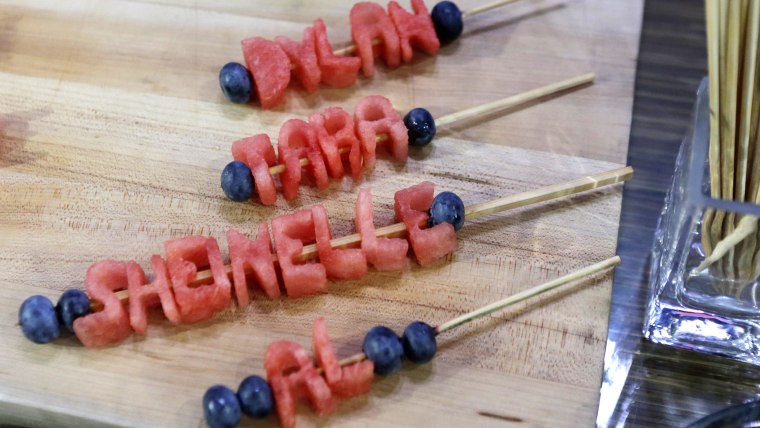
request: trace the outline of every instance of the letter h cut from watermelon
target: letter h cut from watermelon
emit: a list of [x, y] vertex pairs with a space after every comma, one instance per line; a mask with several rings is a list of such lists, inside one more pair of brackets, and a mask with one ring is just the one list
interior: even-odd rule
[[453, 226], [448, 223], [442, 223], [430, 228], [421, 229], [419, 225], [427, 222], [428, 218], [427, 212], [432, 205], [434, 189], [434, 183], [426, 181], [399, 191], [394, 194], [396, 219], [405, 223], [408, 231], [408, 236], [418, 263], [422, 266], [428, 266], [455, 250], [457, 246], [457, 237]]
[[266, 223], [261, 223], [256, 240], [250, 240], [232, 227], [227, 232], [227, 239], [229, 247], [230, 262], [232, 269], [237, 302], [240, 307], [246, 306], [249, 301], [249, 295], [245, 270], [246, 266], [250, 267], [251, 272], [257, 283], [268, 297], [275, 298], [281, 296], [273, 261], [270, 236]]
[[125, 308], [114, 292], [128, 288], [127, 266], [125, 262], [113, 260], [100, 260], [89, 267], [85, 279], [85, 288], [91, 299], [101, 302], [104, 306], [103, 310], [76, 319], [73, 324], [74, 332], [85, 347], [100, 347], [119, 342], [127, 338], [131, 333], [129, 317]]
[[[164, 245], [170, 274], [176, 300], [183, 323], [190, 323], [199, 322], [211, 318], [216, 311], [226, 308], [230, 302], [231, 286], [217, 241], [213, 237], [197, 236], [190, 236], [167, 241]], [[190, 288], [190, 283], [196, 278], [198, 269], [210, 266], [214, 282]]]
[[165, 316], [174, 324], [178, 324], [182, 321], [180, 314], [169, 279], [166, 264], [160, 256], [152, 255], [151, 262], [154, 278], [151, 284], [146, 285], [147, 280], [144, 271], [135, 261], [127, 262], [127, 267], [129, 298], [129, 317], [132, 328], [139, 334], [145, 334], [147, 330], [147, 308], [160, 303]]
[[388, 99], [382, 96], [374, 95], [365, 97], [355, 106], [355, 122], [356, 132], [362, 145], [362, 153], [364, 160], [364, 165], [368, 168], [373, 168], [376, 161], [377, 134], [388, 134], [389, 141], [383, 143], [389, 150], [396, 160], [403, 162], [408, 158], [408, 131], [401, 117]]
[[327, 291], [326, 268], [320, 263], [312, 261], [301, 262], [297, 260], [303, 249], [304, 243], [311, 243], [315, 241], [315, 228], [311, 210], [303, 210], [277, 217], [272, 220], [272, 227], [280, 269], [288, 297], [300, 297], [320, 293]]

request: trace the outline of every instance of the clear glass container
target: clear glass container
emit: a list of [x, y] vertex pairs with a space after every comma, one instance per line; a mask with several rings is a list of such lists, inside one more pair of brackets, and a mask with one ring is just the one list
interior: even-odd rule
[[676, 163], [672, 185], [666, 197], [655, 235], [650, 268], [650, 298], [643, 331], [645, 337], [654, 342], [725, 356], [754, 364], [760, 364], [760, 286], [758, 280], [760, 269], [760, 239], [755, 228], [731, 250], [707, 268], [701, 268], [707, 248], [712, 248], [746, 217], [745, 226], [760, 218], [760, 205], [711, 198], [708, 156], [710, 123], [709, 114], [708, 84], [706, 77], [698, 88], [691, 128], [682, 143]]

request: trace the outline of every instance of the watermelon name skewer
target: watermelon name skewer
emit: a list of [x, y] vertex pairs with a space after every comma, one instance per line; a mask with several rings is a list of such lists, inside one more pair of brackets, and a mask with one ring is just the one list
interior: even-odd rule
[[321, 19], [315, 20], [313, 26], [304, 29], [302, 41], [298, 42], [284, 36], [279, 36], [272, 41], [257, 36], [240, 41], [247, 66], [232, 61], [221, 68], [219, 75], [220, 86], [225, 97], [232, 102], [242, 104], [249, 102], [255, 90], [262, 107], [266, 109], [274, 107], [281, 103], [292, 78], [299, 80], [306, 91], [313, 94], [321, 84], [341, 88], [354, 85], [360, 68], [366, 77], [373, 77], [375, 57], [381, 56], [388, 68], [395, 68], [412, 60], [414, 47], [430, 55], [435, 55], [441, 46], [453, 42], [462, 34], [464, 19], [516, 1], [512, 0], [500, 0], [462, 13], [452, 1], [443, 1], [437, 4], [429, 15], [423, 0], [411, 0], [413, 13], [406, 12], [396, 1], [389, 1], [387, 13], [380, 4], [369, 2], [357, 2], [350, 11], [350, 21], [353, 44], [341, 49], [333, 49], [329, 42], [325, 25]]
[[400, 370], [404, 357], [417, 365], [431, 362], [437, 351], [437, 336], [475, 320], [564, 285], [599, 273], [620, 263], [619, 255], [607, 259], [487, 305], [433, 327], [421, 321], [416, 321], [408, 325], [401, 337], [385, 326], [374, 326], [363, 339], [363, 352], [338, 361], [328, 336], [325, 318], [316, 319], [313, 326], [314, 363], [310, 360], [304, 348], [297, 343], [286, 340], [277, 341], [269, 345], [265, 354], [264, 363], [268, 379], [257, 376], [250, 376], [241, 383], [237, 393], [222, 385], [215, 385], [208, 389], [203, 398], [204, 418], [210, 427], [233, 427], [239, 424], [243, 413], [255, 419], [264, 418], [276, 411], [282, 427], [290, 428], [296, 426], [295, 402], [296, 397], [305, 397], [320, 415], [330, 414], [336, 409], [334, 396], [345, 399], [369, 392], [374, 373], [384, 376]]
[[[434, 197], [434, 185], [428, 181], [399, 191], [394, 195], [396, 216], [402, 222], [376, 229], [373, 223], [371, 195], [369, 189], [362, 189], [357, 200], [355, 219], [358, 234], [332, 239], [326, 210], [321, 205], [274, 218], [271, 223], [277, 252], [273, 254], [269, 230], [266, 223], [260, 224], [257, 238], [252, 241], [234, 229], [227, 231], [230, 264], [226, 266], [215, 238], [204, 236], [191, 236], [168, 241], [164, 244], [166, 259], [155, 254], [151, 259], [153, 274], [151, 283], [142, 268], [135, 261], [100, 260], [88, 269], [84, 282], [87, 294], [79, 290], [66, 290], [55, 307], [45, 296], [33, 296], [25, 300], [19, 311], [19, 324], [26, 337], [37, 343], [47, 343], [60, 336], [60, 323], [73, 332], [84, 345], [90, 347], [106, 346], [124, 340], [134, 331], [140, 334], [147, 333], [147, 311], [150, 306], [160, 305], [167, 319], [174, 324], [199, 322], [211, 318], [214, 313], [229, 306], [234, 295], [238, 307], [249, 303], [248, 276], [253, 276], [256, 283], [269, 298], [280, 297], [282, 285], [290, 298], [327, 292], [327, 280], [359, 279], [366, 275], [369, 264], [379, 271], [404, 269], [408, 263], [407, 254], [410, 248], [420, 266], [427, 266], [453, 252], [457, 245], [456, 231], [469, 219], [569, 195], [624, 181], [632, 176], [632, 168], [626, 167], [472, 205], [466, 208], [459, 197], [450, 192], [443, 192]], [[280, 266], [281, 282], [275, 270], [275, 262]]]
[[267, 134], [254, 135], [234, 142], [231, 149], [235, 160], [226, 166], [221, 175], [221, 188], [230, 199], [240, 202], [250, 200], [256, 192], [262, 204], [273, 205], [276, 201], [274, 176], [281, 174], [282, 191], [287, 201], [296, 199], [303, 172], [312, 175], [318, 189], [329, 186], [329, 177], [340, 179], [344, 174], [343, 162], [348, 161], [354, 179], [359, 180], [364, 168], [372, 168], [375, 164], [377, 146], [385, 146], [396, 160], [403, 162], [408, 156], [409, 146], [421, 147], [430, 143], [436, 134], [437, 128], [478, 117], [483, 117], [593, 83], [595, 76], [592, 72], [442, 116], [435, 121], [427, 109], [421, 108], [412, 109], [402, 119], [387, 98], [380, 96], [366, 96], [357, 105], [353, 120], [347, 112], [338, 107], [327, 108], [324, 112], [311, 114], [309, 121], [290, 119], [284, 123], [279, 133], [276, 153]]

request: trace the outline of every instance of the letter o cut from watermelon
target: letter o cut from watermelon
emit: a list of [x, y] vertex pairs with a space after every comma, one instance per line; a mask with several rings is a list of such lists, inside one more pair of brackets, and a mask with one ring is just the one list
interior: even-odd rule
[[114, 292], [128, 288], [127, 266], [125, 262], [113, 260], [102, 260], [91, 265], [86, 274], [85, 281], [85, 288], [91, 299], [99, 301], [105, 306], [103, 310], [76, 319], [73, 325], [74, 331], [78, 339], [87, 347], [101, 347], [119, 342], [127, 338], [132, 332], [128, 315], [126, 309]]
[[263, 108], [268, 109], [275, 107], [283, 101], [286, 89], [289, 84], [291, 75], [291, 63], [287, 55], [278, 44], [260, 37], [253, 37], [241, 41], [244, 57], [248, 67], [252, 74], [259, 102]]

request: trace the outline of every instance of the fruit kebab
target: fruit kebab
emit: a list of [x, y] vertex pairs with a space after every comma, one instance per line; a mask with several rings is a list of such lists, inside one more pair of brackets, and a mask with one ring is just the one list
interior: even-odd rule
[[[222, 67], [219, 74], [220, 86], [225, 97], [232, 102], [242, 104], [250, 102], [254, 89], [262, 107], [266, 109], [273, 108], [282, 102], [292, 74], [310, 94], [315, 92], [321, 83], [333, 87], [342, 88], [354, 85], [360, 68], [366, 77], [373, 77], [375, 57], [381, 56], [387, 67], [394, 68], [411, 61], [413, 54], [412, 45], [430, 55], [436, 54], [441, 45], [450, 43], [459, 37], [463, 29], [463, 19], [511, 3], [517, 0], [500, 0], [462, 13], [452, 1], [443, 1], [437, 4], [429, 15], [423, 0], [411, 0], [413, 15], [406, 11], [395, 1], [389, 1], [387, 14], [381, 5], [371, 2], [358, 2], [351, 8], [350, 21], [353, 44], [343, 49], [334, 50], [329, 42], [325, 25], [321, 19], [315, 20], [313, 26], [305, 29], [300, 43], [280, 35], [273, 41], [258, 37], [254, 37], [242, 40], [241, 44], [247, 68], [240, 63], [230, 62]], [[356, 53], [358, 57], [347, 56]]]
[[397, 161], [406, 162], [410, 146], [421, 147], [430, 143], [436, 134], [437, 128], [474, 118], [482, 117], [592, 83], [595, 77], [594, 73], [588, 73], [446, 115], [434, 120], [429, 111], [423, 108], [416, 108], [407, 113], [403, 120], [387, 98], [375, 95], [364, 97], [356, 106], [353, 118], [341, 107], [330, 107], [322, 112], [310, 115], [308, 122], [300, 119], [288, 119], [279, 130], [276, 153], [268, 135], [260, 134], [234, 141], [231, 148], [234, 160], [225, 167], [221, 175], [221, 187], [227, 197], [239, 202], [251, 199], [255, 191], [263, 205], [273, 205], [277, 198], [274, 176], [279, 175], [285, 200], [292, 201], [298, 196], [298, 187], [305, 173], [313, 177], [317, 188], [322, 189], [328, 187], [330, 178], [341, 179], [344, 174], [344, 162], [348, 162], [353, 180], [359, 180], [364, 168], [372, 169], [376, 162], [377, 147], [385, 147]]
[[304, 347], [292, 341], [280, 340], [270, 344], [265, 352], [264, 365], [267, 379], [255, 375], [249, 376], [242, 381], [236, 393], [224, 385], [211, 386], [205, 393], [202, 400], [205, 421], [212, 428], [230, 428], [239, 425], [243, 413], [254, 419], [262, 419], [276, 411], [281, 425], [287, 428], [294, 427], [296, 423], [295, 400], [302, 397], [307, 399], [315, 411], [321, 416], [334, 412], [336, 407], [335, 397], [345, 399], [364, 394], [369, 392], [374, 375], [387, 376], [400, 370], [404, 358], [415, 364], [423, 364], [431, 362], [437, 351], [437, 336], [469, 322], [575, 281], [598, 273], [619, 264], [620, 258], [615, 256], [495, 302], [433, 327], [422, 321], [412, 322], [405, 328], [401, 337], [388, 327], [376, 326], [369, 330], [363, 341], [362, 352], [339, 361], [330, 342], [324, 317], [316, 319], [312, 327], [314, 363], [310, 360]]
[[[249, 304], [248, 275], [270, 299], [279, 297], [283, 288], [288, 297], [299, 297], [327, 292], [328, 280], [360, 279], [367, 274], [369, 264], [378, 271], [402, 271], [408, 264], [407, 254], [411, 251], [420, 266], [429, 266], [453, 252], [457, 246], [456, 232], [468, 220], [621, 182], [631, 178], [633, 171], [629, 166], [464, 207], [462, 200], [453, 192], [442, 192], [434, 197], [434, 185], [430, 182], [424, 182], [396, 192], [394, 196], [396, 218], [399, 223], [377, 229], [374, 224], [370, 188], [361, 189], [356, 202], [355, 222], [358, 233], [331, 240], [330, 225], [326, 210], [320, 205], [274, 218], [271, 222], [275, 254], [266, 222], [259, 225], [258, 237], [252, 241], [232, 227], [227, 233], [230, 263], [225, 265], [216, 238], [205, 236], [189, 236], [164, 242], [166, 259], [156, 254], [149, 260], [154, 274], [149, 282], [143, 269], [134, 261], [100, 260], [91, 265], [85, 277], [86, 294], [80, 290], [66, 290], [55, 307], [45, 296], [32, 296], [24, 301], [19, 310], [19, 324], [25, 336], [36, 343], [48, 343], [60, 336], [61, 324], [89, 348], [119, 343], [134, 332], [147, 333], [147, 309], [159, 305], [167, 319], [174, 324], [198, 322], [209, 319], [218, 311], [230, 306], [233, 293], [239, 307]], [[274, 264], [279, 266], [279, 277]]]

